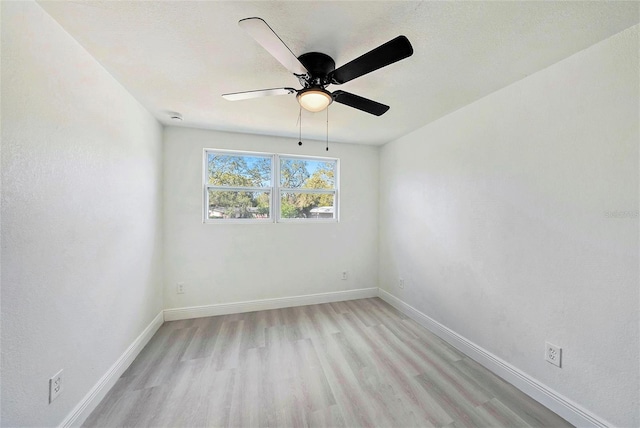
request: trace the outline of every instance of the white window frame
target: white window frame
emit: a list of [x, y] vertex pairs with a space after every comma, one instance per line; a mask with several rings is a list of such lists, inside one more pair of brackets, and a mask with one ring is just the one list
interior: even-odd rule
[[[340, 162], [338, 158], [299, 155], [277, 154], [275, 158], [277, 172], [276, 177], [277, 181], [276, 186], [277, 188], [275, 204], [277, 208], [276, 222], [280, 223], [330, 223], [339, 222], [339, 190]], [[281, 187], [280, 176], [280, 172], [281, 158], [290, 159], [296, 159], [320, 161], [330, 161], [335, 163], [334, 189], [315, 189], [293, 188], [287, 188]], [[281, 194], [284, 192], [318, 194], [334, 194], [334, 218], [281, 218]]]
[[[204, 148], [203, 153], [203, 198], [202, 221], [206, 224], [220, 224], [293, 223], [338, 223], [340, 216], [340, 160], [336, 158], [300, 155], [282, 154], [248, 151], [222, 149]], [[267, 157], [271, 159], [271, 187], [218, 186], [208, 185], [208, 157], [209, 153], [227, 155]], [[209, 205], [209, 189], [223, 191], [270, 192], [270, 209], [268, 218], [222, 219], [210, 219], [208, 215]], [[320, 189], [286, 188], [280, 186], [280, 158], [335, 162], [334, 189]], [[317, 194], [334, 194], [334, 218], [281, 218], [281, 196], [282, 192]]]
[[[241, 224], [250, 223], [273, 223], [275, 218], [274, 194], [275, 188], [275, 155], [271, 153], [247, 151], [216, 149], [204, 149], [203, 154], [203, 223], [213, 224], [220, 223], [224, 224], [237, 223]], [[226, 155], [231, 156], [235, 155], [240, 156], [254, 156], [270, 158], [271, 162], [271, 187], [220, 186], [208, 185], [208, 157], [209, 153]], [[248, 192], [269, 192], [270, 198], [270, 208], [268, 218], [252, 218], [238, 219], [234, 218], [224, 219], [210, 219], [208, 214], [209, 208], [209, 197], [208, 190]]]

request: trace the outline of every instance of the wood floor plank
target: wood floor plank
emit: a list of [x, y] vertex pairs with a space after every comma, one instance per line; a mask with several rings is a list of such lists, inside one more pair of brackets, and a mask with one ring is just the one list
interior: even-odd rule
[[196, 359], [182, 362], [181, 361], [180, 374], [174, 378], [163, 406], [157, 409], [153, 422], [153, 426], [183, 426], [187, 427], [212, 425], [219, 426], [227, 426], [229, 417], [228, 409], [234, 387], [235, 375], [235, 370], [217, 370], [205, 359]]
[[127, 377], [123, 376], [119, 379], [102, 401], [98, 407], [102, 411], [94, 411], [85, 421], [84, 425], [90, 427], [98, 427], [107, 426], [114, 423], [110, 421], [119, 421], [126, 420], [126, 415], [130, 413], [135, 405], [135, 400], [130, 397], [140, 394], [140, 391], [132, 391], [129, 386], [130, 382], [135, 379], [135, 374]]
[[462, 353], [431, 332], [426, 329], [413, 320], [408, 318], [401, 320], [402, 325], [416, 335], [418, 342], [426, 346], [433, 348], [435, 352], [437, 352], [451, 361], [457, 361], [465, 357]]
[[188, 327], [179, 329], [172, 330], [167, 338], [164, 342], [162, 348], [157, 349], [155, 353], [149, 356], [151, 361], [139, 372], [133, 385], [133, 389], [142, 389], [169, 384], [170, 379], [174, 376], [180, 365], [181, 360], [184, 353], [188, 347], [198, 327]]
[[301, 382], [303, 362], [299, 360], [299, 355], [295, 350], [296, 343], [287, 339], [286, 326], [281, 325], [267, 328], [267, 336], [266, 357], [268, 385], [272, 394], [276, 409], [275, 418], [277, 426], [306, 426], [307, 416], [305, 411], [311, 408], [311, 403], [306, 400], [309, 396], [306, 383]]
[[294, 351], [296, 355], [297, 371], [297, 377], [293, 380], [300, 385], [308, 414], [335, 406], [336, 401], [318, 356], [315, 348], [311, 339], [295, 341], [294, 347]]
[[333, 405], [326, 408], [312, 412], [309, 418], [309, 428], [322, 428], [326, 427], [343, 428], [347, 428], [347, 426], [341, 412], [340, 407], [336, 405]]
[[373, 313], [370, 309], [369, 304], [368, 305], [365, 298], [361, 300], [351, 300], [344, 303], [349, 308], [349, 312], [359, 319], [365, 326], [372, 326], [381, 324], [383, 322], [377, 314]]
[[385, 302], [379, 298], [371, 298], [367, 299], [362, 299], [367, 301], [375, 306], [386, 314], [387, 319], [396, 319], [401, 321], [409, 318], [406, 315], [397, 309]]
[[340, 302], [335, 302], [329, 303], [329, 305], [334, 312], [339, 315], [339, 314], [346, 313], [350, 312], [350, 310], [348, 306], [347, 307], [347, 302], [343, 301], [338, 301]]
[[[165, 385], [161, 385], [130, 392], [125, 399], [134, 401], [128, 413], [123, 416], [123, 420], [128, 421], [122, 425], [141, 427], [159, 426], [162, 425], [162, 421], [158, 420], [158, 410], [167, 403], [167, 398], [171, 389]], [[105, 426], [109, 426], [112, 424], [106, 423]]]
[[195, 332], [187, 348], [181, 357], [181, 360], [188, 360], [200, 358], [210, 357], [213, 353], [223, 320], [222, 317], [209, 317], [207, 318], [201, 318], [203, 321], [197, 324], [193, 324], [189, 327], [195, 327]]
[[501, 426], [517, 428], [523, 427], [527, 427], [528, 425], [525, 421], [503, 404], [497, 398], [493, 398], [477, 408], [478, 413], [486, 420], [488, 421], [487, 426]]
[[331, 334], [336, 333], [341, 331], [341, 326], [339, 320], [339, 318], [328, 304], [321, 304], [317, 305], [306, 306], [309, 310], [314, 316], [311, 320], [323, 326], [324, 334]]
[[[359, 352], [350, 350], [351, 354], [367, 354], [369, 358], [357, 370], [371, 371], [371, 366], [378, 369], [377, 376], [384, 378], [384, 383], [392, 388], [387, 395], [399, 400], [405, 410], [398, 410], [402, 415], [400, 420], [392, 418], [391, 422], [396, 425], [405, 426], [413, 426], [415, 418], [419, 415], [419, 426], [440, 426], [452, 420], [428, 394], [424, 389], [418, 386], [413, 377], [423, 371], [427, 367], [413, 361], [403, 361], [398, 365], [398, 349], [378, 334], [378, 330], [385, 329], [389, 335], [394, 336], [382, 324], [366, 327], [356, 318], [350, 314], [343, 314], [343, 327], [348, 339], [342, 339], [346, 343], [355, 343]], [[387, 404], [383, 402], [378, 404], [382, 409], [386, 408]], [[336, 339], [341, 336], [335, 334]], [[347, 346], [343, 346], [343, 351]]]
[[464, 427], [473, 428], [488, 426], [478, 414], [475, 410], [475, 405], [466, 397], [454, 388], [452, 388], [443, 379], [426, 375], [421, 375], [416, 377], [419, 383], [423, 386], [445, 411], [447, 414], [453, 418], [457, 425]]
[[380, 299], [366, 299], [168, 322], [163, 325], [85, 422], [84, 426], [193, 427], [439, 427], [451, 428], [474, 427], [571, 427], [567, 422], [461, 353]]
[[232, 321], [224, 321], [220, 327], [212, 354], [212, 358], [217, 370], [223, 370], [238, 367], [240, 359], [240, 347], [243, 331], [244, 320], [234, 320]]
[[377, 365], [384, 368], [387, 374], [387, 379], [394, 388], [396, 396], [401, 398], [402, 402], [408, 406], [412, 414], [418, 418], [417, 421], [424, 421], [418, 425], [441, 427], [453, 421], [451, 417], [440, 407], [430, 394], [416, 382], [415, 377], [411, 370], [405, 370], [406, 366], [396, 363], [395, 354], [384, 347], [379, 347], [374, 354]]
[[347, 426], [354, 427], [358, 427], [362, 426], [369, 427], [375, 426], [375, 415], [358, 385], [357, 379], [349, 364], [342, 353], [338, 344], [332, 336], [328, 338], [322, 338], [314, 341], [318, 354], [319, 359], [326, 374], [327, 379], [345, 420]]
[[253, 348], [247, 349], [245, 358], [243, 358], [241, 367], [237, 370], [229, 413], [229, 426], [236, 427], [256, 427], [261, 426], [261, 416], [266, 413], [265, 407], [266, 403], [264, 396], [264, 386], [262, 370], [262, 354], [265, 348]]
[[173, 330], [172, 323], [164, 323], [149, 342], [142, 350], [137, 357], [122, 375], [123, 377], [134, 376], [147, 369], [154, 358], [160, 358], [164, 345], [168, 339]]
[[241, 359], [249, 349], [261, 347], [266, 347], [266, 342], [265, 331], [267, 326], [265, 320], [258, 315], [262, 312], [254, 312], [246, 314], [243, 320], [240, 347]]
[[550, 410], [534, 400], [530, 399], [527, 395], [502, 379], [483, 368], [480, 364], [467, 357], [454, 363], [456, 368], [466, 375], [474, 379], [489, 394], [495, 397], [515, 412], [531, 427], [550, 427], [563, 426], [566, 422], [559, 416]]

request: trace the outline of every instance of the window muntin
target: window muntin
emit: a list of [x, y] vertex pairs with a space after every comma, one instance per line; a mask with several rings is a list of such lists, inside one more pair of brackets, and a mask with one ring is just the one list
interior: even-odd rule
[[331, 221], [338, 221], [338, 160], [330, 158], [309, 157], [250, 152], [242, 152], [204, 149], [204, 222], [211, 223], [229, 222], [300, 221], [304, 222]]

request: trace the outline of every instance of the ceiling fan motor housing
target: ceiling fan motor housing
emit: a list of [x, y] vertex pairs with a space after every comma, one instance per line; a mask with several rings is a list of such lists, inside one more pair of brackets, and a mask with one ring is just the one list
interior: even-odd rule
[[331, 83], [328, 75], [335, 70], [335, 61], [328, 55], [318, 52], [309, 52], [299, 56], [298, 59], [305, 67], [309, 73], [309, 77], [299, 77], [300, 82], [305, 88], [314, 87], [324, 87]]

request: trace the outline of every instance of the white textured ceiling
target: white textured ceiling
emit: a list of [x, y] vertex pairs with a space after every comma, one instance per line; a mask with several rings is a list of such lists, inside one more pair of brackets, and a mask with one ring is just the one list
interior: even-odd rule
[[[639, 2], [483, 2], [371, 2], [311, 1], [307, 2], [117, 1], [40, 1], [40, 5], [150, 111], [163, 123], [171, 125], [167, 111], [178, 111], [185, 117], [181, 125], [219, 130], [297, 137], [298, 105], [294, 96], [278, 96], [232, 102], [222, 99], [222, 93], [287, 86], [300, 87], [296, 79], [237, 25], [239, 19], [256, 16], [263, 18], [296, 55], [311, 51], [320, 51], [333, 57], [337, 67], [401, 34], [407, 36], [414, 48], [414, 56], [339, 86], [330, 86], [328, 90], [342, 89], [392, 106], [385, 115], [378, 117], [335, 103], [329, 109], [330, 141], [382, 145], [507, 85], [519, 80], [639, 22]], [[303, 113], [303, 139], [325, 140], [325, 113]]]

